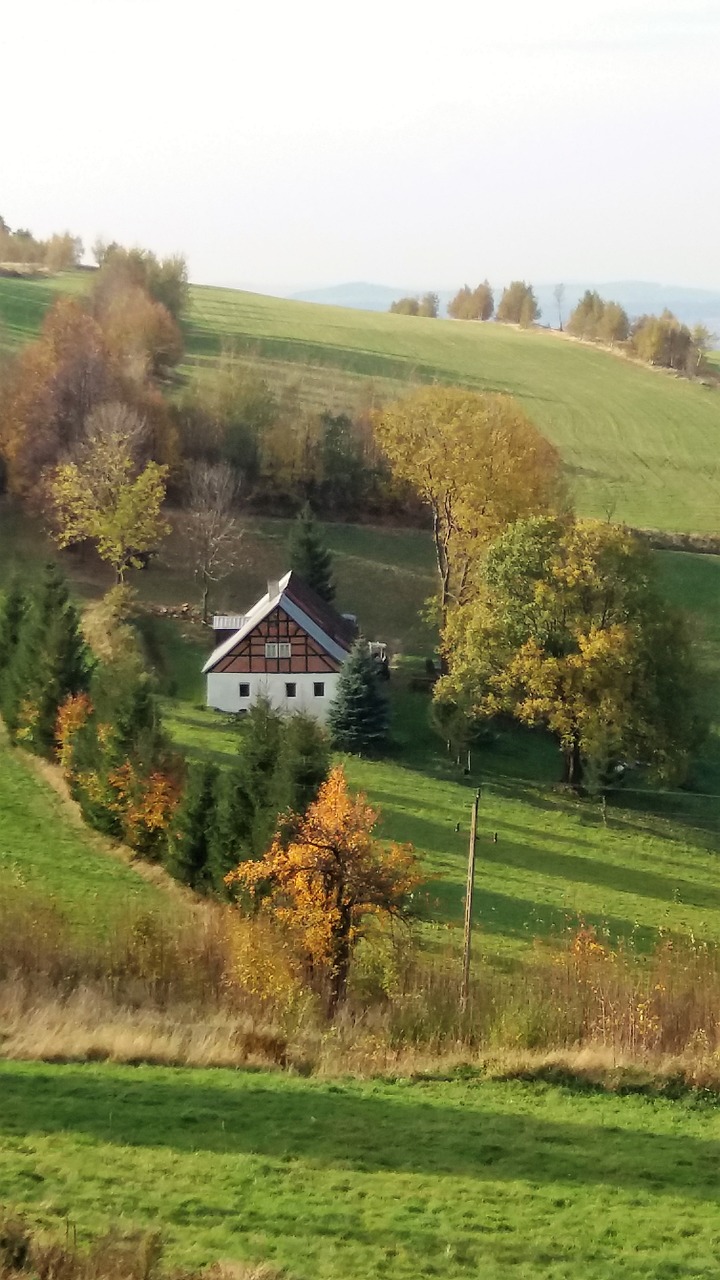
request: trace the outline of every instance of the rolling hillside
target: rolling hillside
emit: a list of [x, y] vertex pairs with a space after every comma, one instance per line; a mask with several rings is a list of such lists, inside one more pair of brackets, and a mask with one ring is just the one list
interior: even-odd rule
[[[340, 408], [395, 394], [409, 383], [434, 379], [516, 394], [541, 429], [561, 447], [582, 514], [611, 517], [637, 526], [714, 533], [720, 526], [720, 391], [647, 368], [547, 332], [519, 332], [505, 326], [469, 324], [354, 311], [196, 285], [186, 326], [188, 349], [186, 372], [192, 376], [229, 344], [259, 360], [271, 379], [298, 381], [312, 403]], [[34, 332], [59, 288], [85, 288], [87, 275], [40, 281], [0, 280], [0, 332], [7, 346], [16, 346]]]

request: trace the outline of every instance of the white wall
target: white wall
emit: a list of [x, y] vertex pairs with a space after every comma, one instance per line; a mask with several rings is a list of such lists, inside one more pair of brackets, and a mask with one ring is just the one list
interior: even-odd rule
[[[248, 708], [253, 701], [260, 696], [267, 696], [273, 706], [282, 711], [290, 712], [300, 710], [313, 715], [319, 720], [324, 721], [336, 691], [339, 673], [315, 674], [311, 673], [247, 674], [210, 673], [207, 677], [207, 706], [226, 712], [235, 712]], [[316, 682], [324, 682], [325, 690], [324, 698], [314, 696], [313, 687]], [[286, 697], [285, 684], [294, 681], [297, 695], [293, 698]], [[242, 699], [239, 693], [240, 683], [250, 685], [250, 696]]]

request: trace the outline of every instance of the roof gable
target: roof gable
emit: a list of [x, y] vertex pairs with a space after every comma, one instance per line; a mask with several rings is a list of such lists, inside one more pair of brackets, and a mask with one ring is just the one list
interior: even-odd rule
[[344, 662], [353, 644], [354, 632], [352, 625], [324, 601], [290, 570], [277, 584], [278, 590], [271, 596], [267, 591], [244, 617], [242, 626], [215, 649], [203, 667], [204, 675], [212, 671], [218, 663], [240, 643], [279, 605], [315, 642], [338, 662]]

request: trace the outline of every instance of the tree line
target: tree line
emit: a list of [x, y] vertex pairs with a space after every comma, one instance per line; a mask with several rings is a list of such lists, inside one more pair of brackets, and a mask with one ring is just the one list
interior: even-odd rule
[[[466, 283], [448, 303], [448, 315], [454, 319], [488, 321], [494, 316], [500, 322], [529, 327], [540, 318], [541, 312], [532, 286], [522, 281], [513, 281], [503, 291], [495, 314], [494, 292], [486, 279], [472, 290]], [[427, 293], [421, 296], [407, 296], [393, 302], [388, 310], [393, 313], [436, 318], [439, 314], [439, 301], [437, 293]]]
[[16, 266], [36, 268], [41, 267], [51, 273], [73, 269], [80, 264], [84, 251], [81, 239], [68, 232], [54, 234], [45, 240], [38, 238], [27, 228], [12, 229], [0, 215], [0, 267], [5, 268]]
[[667, 308], [660, 316], [643, 315], [632, 321], [619, 303], [603, 299], [596, 291], [587, 290], [567, 320], [567, 332], [583, 340], [621, 347], [638, 358], [650, 364], [675, 370], [692, 377], [701, 370], [704, 358], [714, 340], [714, 335], [701, 323], [691, 328], [684, 324]]

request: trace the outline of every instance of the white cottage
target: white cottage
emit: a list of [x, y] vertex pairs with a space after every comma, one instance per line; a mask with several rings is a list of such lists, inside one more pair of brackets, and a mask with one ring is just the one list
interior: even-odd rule
[[356, 635], [355, 620], [347, 615], [340, 615], [292, 571], [278, 581], [269, 582], [267, 591], [246, 615], [224, 615], [215, 618], [213, 624], [218, 644], [203, 669], [207, 677], [207, 706], [228, 712], [244, 711], [258, 697], [267, 696], [274, 707], [284, 711], [303, 710], [324, 721], [335, 693], [341, 667], [348, 656]]

